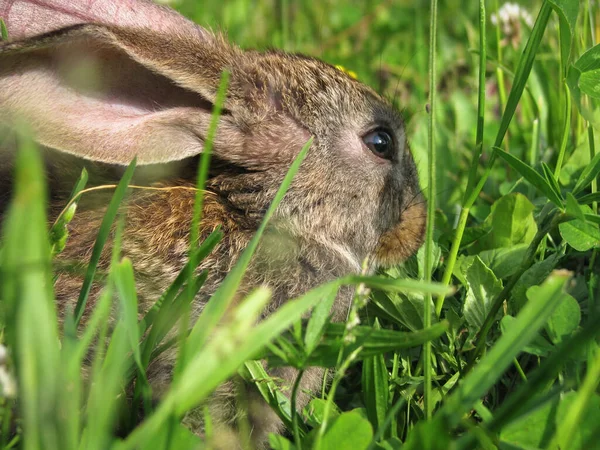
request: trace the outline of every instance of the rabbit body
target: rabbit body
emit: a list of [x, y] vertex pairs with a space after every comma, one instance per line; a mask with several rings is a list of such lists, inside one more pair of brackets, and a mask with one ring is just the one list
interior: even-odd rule
[[[314, 142], [264, 235], [237, 295], [243, 296], [259, 285], [269, 285], [273, 294], [264, 316], [276, 310], [281, 304], [326, 281], [361, 270], [362, 262], [369, 260], [369, 269], [402, 261], [416, 251], [423, 241], [425, 207], [401, 117], [384, 98], [338, 69], [313, 58], [276, 51], [243, 51], [172, 11], [143, 0], [76, 1], [66, 8], [57, 0], [26, 1], [0, 0], [0, 14], [7, 24], [11, 41], [0, 45], [0, 124], [12, 125], [19, 118], [27, 121], [39, 143], [59, 154], [72, 154], [98, 169], [123, 167], [136, 155], [140, 165], [152, 168], [149, 183], [160, 182], [161, 190], [133, 190], [127, 200], [122, 253], [134, 262], [141, 314], [148, 309], [186, 264], [195, 192], [193, 167], [204, 146], [212, 108], [223, 69], [231, 72], [227, 96], [214, 143], [213, 158], [200, 228], [201, 240], [219, 226], [225, 237], [199, 267], [209, 275], [192, 307], [192, 319], [197, 316], [253, 236], [290, 165], [310, 136]], [[70, 237], [59, 261], [88, 261], [105, 207], [100, 201], [81, 206], [70, 225]], [[265, 446], [268, 433], [281, 431], [281, 422], [253, 390], [247, 390], [248, 410], [255, 445]], [[233, 386], [231, 382], [220, 387], [210, 400], [211, 411], [223, 431], [235, 425], [237, 410], [232, 404]], [[60, 273], [55, 288], [60, 312], [75, 304], [82, 279], [72, 273]], [[148, 369], [155, 390], [169, 383], [174, 357], [168, 352]], [[313, 368], [304, 375], [298, 406], [302, 407], [322, 383], [322, 371]], [[353, 292], [346, 287], [339, 292], [331, 312], [335, 321], [345, 320]], [[289, 388], [296, 374], [291, 368], [270, 370]], [[187, 422], [201, 433], [202, 421], [190, 415]], [[110, 261], [108, 244], [99, 265], [106, 270]], [[54, 164], [52, 176], [62, 182], [62, 166]], [[93, 287], [89, 307], [97, 300], [99, 286]]]

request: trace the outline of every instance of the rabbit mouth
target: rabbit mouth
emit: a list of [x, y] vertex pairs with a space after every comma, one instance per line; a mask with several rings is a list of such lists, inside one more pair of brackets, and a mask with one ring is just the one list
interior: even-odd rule
[[399, 264], [415, 253], [420, 247], [424, 240], [426, 217], [427, 217], [425, 205], [422, 203], [413, 204], [406, 208], [402, 214], [398, 223], [380, 237], [375, 254], [376, 261], [380, 266], [388, 267]]

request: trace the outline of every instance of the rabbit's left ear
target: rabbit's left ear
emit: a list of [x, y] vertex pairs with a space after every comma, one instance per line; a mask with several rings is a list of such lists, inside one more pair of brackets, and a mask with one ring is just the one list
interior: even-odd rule
[[[100, 162], [126, 164], [136, 155], [140, 164], [160, 163], [181, 159], [201, 153], [222, 71], [228, 68], [243, 56], [242, 52], [172, 11], [143, 0], [107, 0], [102, 2], [42, 0], [30, 1], [0, 0], [0, 16], [6, 14], [10, 37], [22, 38], [0, 45], [0, 122], [14, 123], [20, 119], [28, 123], [38, 141], [45, 146]], [[221, 118], [218, 138], [231, 148], [241, 144], [242, 135], [226, 116]], [[83, 5], [92, 5], [91, 17], [81, 17]], [[32, 30], [25, 25], [28, 19], [40, 24]], [[235, 109], [234, 99], [228, 99], [225, 109]], [[72, 24], [79, 21], [93, 21], [93, 24]], [[39, 36], [30, 36], [37, 31], [49, 31]], [[52, 31], [55, 26], [68, 26]]]
[[136, 29], [151, 29], [157, 34], [169, 35], [178, 30], [192, 36], [209, 37], [210, 33], [205, 30], [170, 8], [158, 5], [151, 0], [0, 0], [0, 16], [7, 26], [9, 35], [13, 40], [20, 40], [47, 33], [71, 26], [88, 23], [111, 25]]

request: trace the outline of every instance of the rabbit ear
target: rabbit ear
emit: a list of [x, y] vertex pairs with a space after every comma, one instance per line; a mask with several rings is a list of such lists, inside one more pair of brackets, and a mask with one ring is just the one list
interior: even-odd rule
[[205, 30], [169, 8], [157, 5], [148, 0], [0, 0], [0, 15], [7, 26], [8, 32], [12, 39], [22, 39], [46, 33], [77, 24], [92, 23], [140, 29], [151, 29], [160, 35], [175, 30], [204, 37], [211, 36]]
[[[201, 153], [221, 72], [234, 59], [239, 51], [173, 12], [144, 1], [111, 0], [100, 2], [77, 2], [0, 0], [0, 15], [5, 14], [9, 29], [26, 40], [14, 41], [0, 46], [0, 122], [27, 121], [41, 144], [86, 158], [107, 163], [126, 164], [136, 155], [140, 164], [159, 163], [181, 159]], [[30, 38], [30, 33], [46, 30], [44, 24], [31, 30], [25, 23], [46, 21], [48, 29], [90, 20], [101, 24], [75, 25]], [[235, 140], [235, 127], [221, 118], [220, 139]], [[31, 20], [34, 13], [45, 19]]]

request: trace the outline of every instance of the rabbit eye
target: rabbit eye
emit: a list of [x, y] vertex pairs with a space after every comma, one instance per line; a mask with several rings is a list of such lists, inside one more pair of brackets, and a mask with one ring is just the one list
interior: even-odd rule
[[391, 160], [394, 153], [394, 144], [390, 133], [382, 129], [376, 129], [363, 137], [363, 141], [368, 148], [377, 156], [381, 158]]

